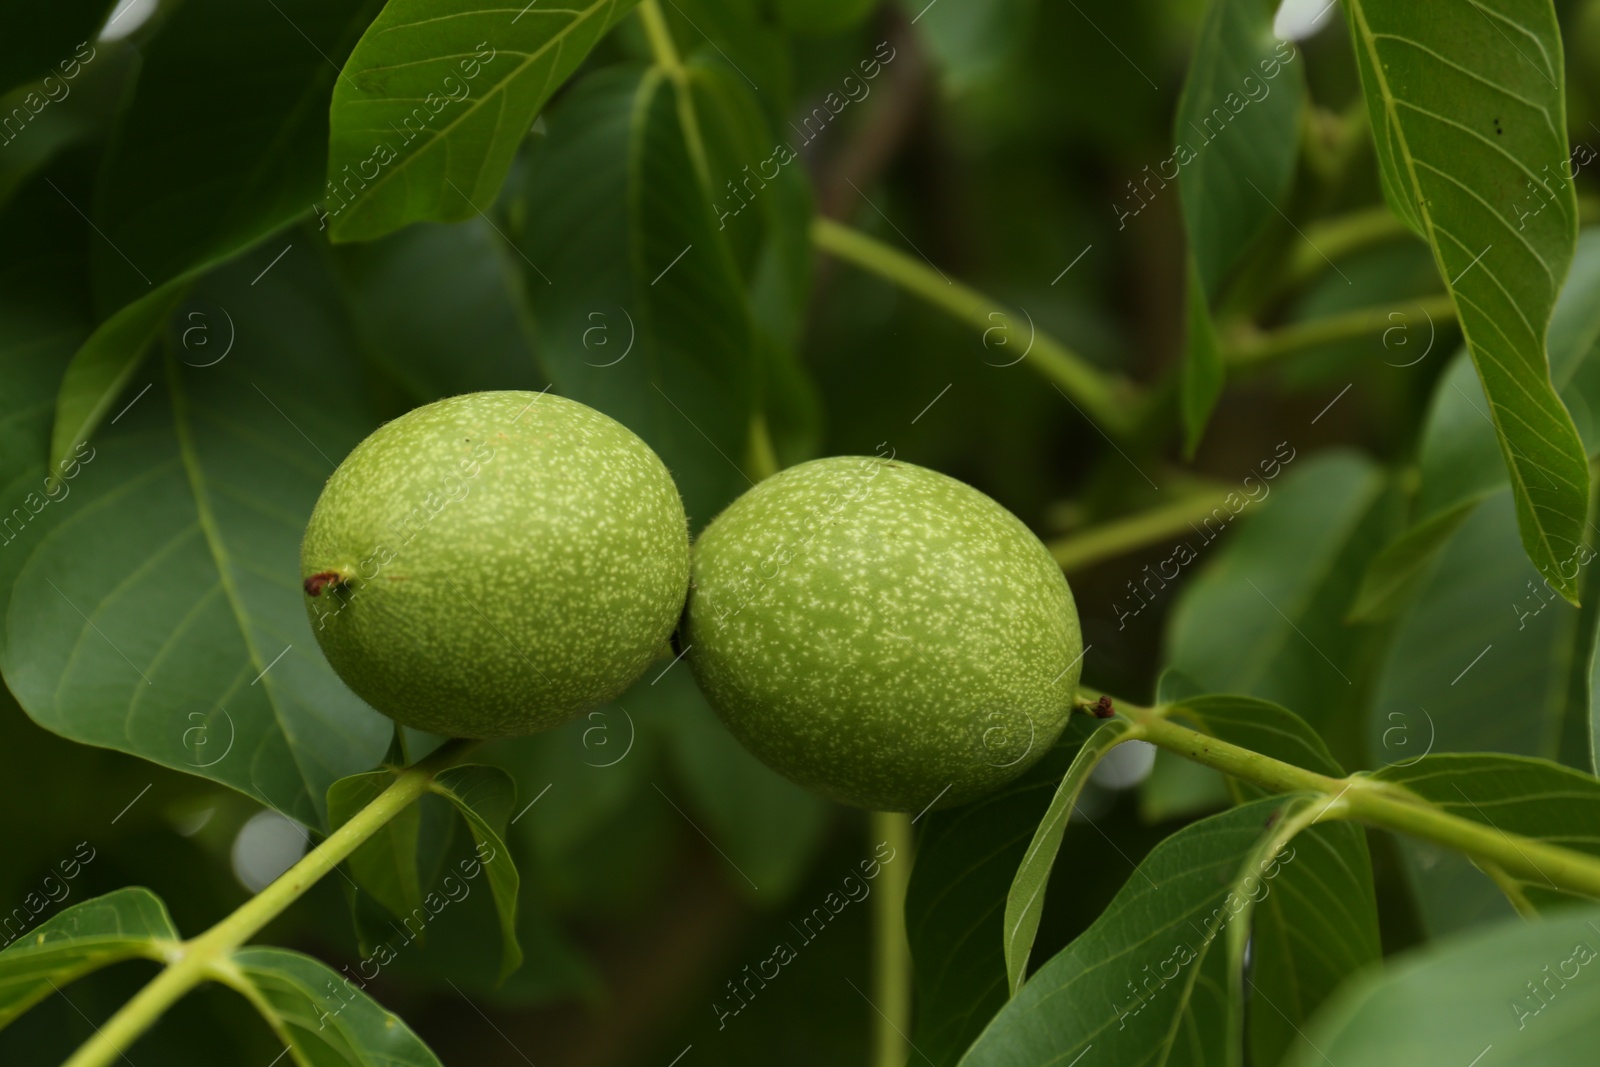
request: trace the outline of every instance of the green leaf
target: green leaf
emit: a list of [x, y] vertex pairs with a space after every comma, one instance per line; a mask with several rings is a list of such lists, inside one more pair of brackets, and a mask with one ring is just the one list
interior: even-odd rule
[[[1432, 741], [1432, 751], [1496, 751], [1529, 755], [1554, 755], [1560, 731], [1558, 711], [1568, 632], [1577, 616], [1516, 551], [1517, 533], [1509, 491], [1501, 489], [1473, 510], [1444, 548], [1407, 613], [1397, 623], [1380, 672], [1367, 732], [1369, 748], [1376, 757], [1407, 762]], [[1394, 745], [1401, 727], [1408, 731], [1409, 745], [1402, 749]]]
[[[80, 37], [48, 58], [53, 73], [18, 85], [0, 96], [0, 115], [10, 120], [0, 131], [0, 148], [0, 201], [6, 200], [29, 177], [66, 149], [105, 136], [122, 105], [136, 61], [136, 47], [123, 41], [89, 43]], [[82, 195], [72, 194], [73, 203], [88, 206], [93, 199], [85, 189]], [[21, 116], [29, 116], [19, 133], [16, 120]], [[0, 41], [8, 41], [9, 33], [0, 28]]]
[[547, 382], [534, 353], [516, 251], [502, 240], [489, 220], [476, 218], [456, 225], [426, 224], [412, 226], [376, 242], [340, 247], [338, 258], [348, 294], [351, 315], [372, 360], [392, 374], [418, 403], [484, 389], [541, 389]]
[[[1064, 1064], [1093, 1048], [1096, 1061], [1108, 1065], [1238, 1063], [1244, 1001], [1243, 951], [1247, 933], [1266, 947], [1268, 974], [1311, 977], [1293, 1002], [1275, 1005], [1291, 1022], [1306, 1015], [1342, 977], [1377, 955], [1376, 913], [1360, 830], [1350, 827], [1315, 827], [1296, 837], [1295, 851], [1280, 856], [1278, 849], [1319, 814], [1327, 801], [1318, 795], [1264, 798], [1187, 826], [1157, 845], [1093, 925], [1040, 969], [994, 1019], [962, 1060], [964, 1067]], [[1299, 937], [1292, 925], [1312, 917], [1343, 943]], [[1280, 1023], [1251, 1043], [1258, 1051], [1276, 1049], [1284, 1041]], [[1285, 999], [1281, 988], [1266, 992], [1252, 982], [1249, 996], [1266, 1001]], [[1274, 896], [1286, 898], [1281, 909], [1256, 906]], [[1216, 940], [1226, 929], [1229, 942]]]
[[653, 684], [655, 689], [670, 688], [671, 705], [654, 709], [655, 716], [671, 719], [671, 754], [678, 773], [677, 780], [696, 822], [737, 866], [739, 874], [730, 870], [729, 884], [753, 902], [775, 907], [797, 889], [828, 827], [831, 805], [775, 773], [747, 752], [716, 718], [682, 664]]
[[1203, 301], [1214, 300], [1247, 249], [1277, 215], [1289, 195], [1299, 148], [1299, 126], [1306, 95], [1304, 68], [1292, 43], [1277, 40], [1271, 29], [1277, 4], [1262, 0], [1210, 0], [1201, 26], [1174, 122], [1174, 175], [1158, 167], [1157, 183], [1177, 177], [1186, 233]]
[[367, 29], [346, 63], [332, 94], [326, 205], [334, 241], [371, 240], [418, 220], [462, 221], [491, 206], [520, 144], [541, 108], [631, 5], [630, 0], [580, 0], [569, 7], [466, 7], [451, 0], [391, 0]]
[[907, 935], [914, 965], [918, 1007], [912, 1040], [917, 1050], [938, 1065], [953, 1064], [1007, 998], [1007, 964], [1004, 951], [1004, 913], [1007, 895], [1037, 825], [1049, 807], [1059, 776], [1065, 773], [1088, 732], [1081, 720], [1077, 716], [1057, 745], [1019, 780], [969, 805], [923, 815], [905, 910]]
[[314, 1067], [441, 1067], [440, 1062], [422, 1040], [399, 1018], [362, 991], [366, 983], [300, 953], [270, 947], [249, 947], [235, 950], [217, 976], [252, 1002], [280, 1039], [292, 1050], [296, 1062]]
[[524, 195], [527, 224], [519, 242], [532, 272], [526, 277], [544, 359], [561, 393], [605, 411], [641, 435], [673, 470], [692, 522], [698, 528], [751, 483], [739, 465], [746, 452], [756, 395], [750, 319], [738, 270], [695, 169], [680, 123], [679, 90], [657, 70], [609, 68], [583, 79], [548, 116], [549, 136], [531, 152]]
[[[133, 101], [122, 114], [100, 173], [92, 212], [100, 238], [90, 244], [97, 307], [109, 315], [77, 355], [64, 383], [52, 441], [52, 459], [58, 462], [91, 437], [116, 404], [186, 283], [306, 214], [319, 193], [328, 132], [325, 103], [339, 62], [376, 8], [376, 0], [287, 0], [237, 9], [210, 3], [183, 4], [174, 10], [144, 54]], [[206, 165], [192, 164], [194, 130], [206, 130]]]
[[[719, 235], [728, 243], [745, 276], [758, 359], [758, 400], [781, 463], [796, 463], [813, 457], [820, 442], [821, 404], [814, 385], [797, 355], [811, 293], [812, 250], [810, 228], [814, 212], [809, 181], [792, 152], [789, 137], [771, 131], [753, 94], [738, 75], [722, 67], [698, 64], [689, 67], [688, 84], [704, 141], [710, 177], [708, 192], [718, 217]], [[737, 189], [759, 192], [747, 203]]]
[[[1579, 613], [1546, 586], [1521, 552], [1510, 491], [1503, 487], [1477, 507], [1446, 545], [1393, 630], [1366, 723], [1367, 747], [1373, 760], [1409, 765], [1427, 753], [1491, 751], [1552, 758], [1561, 752], [1567, 714], [1588, 715], [1588, 707], [1569, 710], [1571, 674], [1583, 660], [1577, 647]], [[1421, 917], [1431, 933], [1438, 935], [1506, 913], [1506, 906], [1468, 863], [1446, 851], [1402, 841], [1400, 849], [1418, 892]]]
[[[197, 313], [217, 348], [199, 351], [174, 338], [149, 387], [64, 476], [55, 499], [44, 503], [43, 465], [10, 486], [5, 512], [34, 493], [39, 513], [0, 555], [0, 596], [6, 597], [0, 666], [19, 702], [36, 722], [72, 740], [114, 748], [230, 786], [310, 826], [325, 827], [325, 794], [334, 780], [374, 767], [385, 750], [392, 725], [349, 692], [322, 658], [307, 621], [298, 579], [299, 542], [312, 506], [334, 464], [378, 421], [364, 406], [360, 364], [341, 309], [328, 298], [335, 286], [317, 256], [290, 256], [262, 275], [276, 251], [270, 247], [206, 280], [195, 292]], [[221, 360], [212, 354], [232, 338], [234, 347]]]
[[[327, 103], [341, 63], [379, 6], [376, 0], [276, 0], [271, 4], [242, 7], [201, 3], [178, 6], [147, 48], [133, 101], [121, 118], [98, 181], [93, 217], [107, 239], [94, 247], [95, 286], [100, 306], [108, 312], [168, 281], [223, 262], [308, 213], [322, 194], [329, 131]], [[207, 130], [204, 167], [196, 167], [190, 153], [195, 130]]]
[[1184, 455], [1192, 459], [1203, 435], [1211, 413], [1225, 386], [1226, 372], [1220, 349], [1220, 344], [1198, 271], [1191, 256], [1186, 289], [1187, 329], [1186, 351], [1181, 371], [1180, 398], [1184, 431]]
[[1034, 833], [1007, 895], [1004, 924], [1004, 944], [1008, 984], [1012, 996], [1021, 987], [1045, 902], [1045, 892], [1060, 849], [1067, 822], [1075, 810], [1078, 797], [1099, 760], [1115, 746], [1125, 740], [1134, 727], [1126, 719], [1113, 719], [1100, 725], [1079, 750], [1059, 784], [1047, 810]]
[[1297, 157], [1299, 124], [1306, 97], [1303, 65], [1294, 65], [1297, 54], [1292, 44], [1278, 41], [1271, 31], [1275, 5], [1261, 0], [1210, 0], [1174, 117], [1174, 152], [1142, 180], [1150, 196], [1177, 179], [1189, 249], [1187, 296], [1187, 338], [1181, 389], [1186, 455], [1192, 458], [1226, 379], [1211, 308], [1242, 256], [1287, 202]]
[[1521, 1067], [1570, 1067], [1590, 1061], [1600, 1038], [1600, 984], [1589, 979], [1600, 945], [1600, 910], [1584, 909], [1539, 923], [1507, 922], [1474, 936], [1457, 938], [1396, 959], [1384, 969], [1371, 969], [1342, 991], [1318, 1018], [1303, 1047], [1284, 1061], [1285, 1067], [1385, 1067], [1403, 1062], [1408, 1067], [1462, 1067], [1476, 1060], [1482, 1064], [1514, 1063]]
[[[1331, 822], [1312, 825], [1293, 836], [1293, 862], [1284, 861], [1283, 873], [1256, 908], [1246, 948], [1243, 924], [1230, 929], [1230, 950], [1237, 1001], [1244, 1006], [1247, 1020], [1248, 1064], [1280, 1064], [1288, 1050], [1305, 1048], [1304, 1031], [1317, 1009], [1353, 975], [1380, 960], [1381, 947], [1372, 869], [1364, 829], [1351, 823]], [[1301, 813], [1315, 819], [1326, 804], [1320, 797]], [[1256, 870], [1268, 857], [1269, 843], [1256, 853]], [[1239, 966], [1248, 953], [1248, 966]]]
[[487, 874], [501, 925], [502, 954], [499, 978], [501, 983], [520, 966], [523, 958], [516, 931], [519, 874], [503, 836], [516, 799], [516, 787], [510, 776], [498, 768], [479, 765], [465, 765], [447, 769], [432, 780], [429, 789], [451, 801], [466, 821], [476, 847], [477, 860]]
[[[1347, 624], [1346, 616], [1357, 581], [1398, 520], [1379, 468], [1360, 454], [1335, 450], [1310, 458], [1296, 458], [1283, 469], [1275, 460], [1247, 479], [1231, 499], [1239, 506], [1238, 529], [1232, 530], [1232, 503], [1218, 508], [1183, 545], [1187, 552], [1159, 565], [1158, 585], [1188, 559], [1215, 553], [1201, 573], [1182, 592], [1168, 622], [1168, 665], [1194, 678], [1206, 691], [1247, 694], [1291, 708], [1328, 739], [1343, 759], [1354, 764], [1359, 754], [1360, 715], [1351, 712], [1363, 705], [1380, 648], [1376, 629]], [[1226, 529], [1232, 537], [1218, 548], [1209, 542]]]
[[[418, 862], [418, 840], [421, 828], [420, 805], [410, 804], [356, 848], [346, 861], [357, 888], [369, 894], [393, 915], [403, 919], [422, 904]], [[327, 789], [327, 807], [330, 830], [340, 827], [394, 782], [396, 774], [389, 768], [341, 778]]]
[[[1508, 482], [1487, 403], [1468, 356], [1463, 351], [1439, 379], [1422, 434], [1420, 453], [1421, 481], [1411, 528], [1376, 560], [1364, 580], [1355, 615], [1366, 620], [1390, 616], [1419, 589], [1428, 567], [1475, 505]], [[1548, 334], [1552, 381], [1575, 419], [1590, 456], [1600, 452], [1600, 428], [1593, 415], [1600, 410], [1600, 229], [1580, 233], [1573, 265], [1556, 305]]]
[[[7, 387], [0, 391], [0, 486], [14, 490], [19, 481], [34, 482], [33, 471], [45, 474], [52, 411], [64, 368], [91, 328], [88, 294], [83, 281], [88, 225], [41, 176], [23, 186], [14, 199], [0, 207], [0, 373]], [[74, 187], [60, 166], [47, 173], [58, 186]], [[2, 528], [7, 545], [16, 534], [14, 525]]]
[[[1479, 18], [1443, 19], [1429, 6], [1397, 0], [1353, 0], [1345, 6], [1372, 122], [1385, 194], [1398, 215], [1428, 240], [1458, 311], [1460, 325], [1482, 383], [1512, 485], [1522, 543], [1530, 559], [1563, 595], [1576, 603], [1579, 586], [1559, 569], [1581, 543], [1588, 504], [1588, 472], [1583, 443], [1552, 382], [1546, 355], [1546, 327], [1574, 253], [1577, 211], [1567, 165], [1561, 39], [1550, 0], [1513, 0], [1506, 10], [1478, 11]], [[1521, 206], [1532, 191], [1537, 212]]]
[[[1508, 484], [1508, 475], [1502, 461], [1481, 383], [1477, 381], [1468, 354], [1461, 352], [1438, 383], [1424, 429], [1420, 451], [1421, 484], [1417, 505], [1418, 518], [1426, 519], [1463, 501]], [[1581, 232], [1572, 265], [1551, 318], [1548, 344], [1551, 378], [1565, 405], [1572, 411], [1590, 456], [1600, 453], [1600, 428], [1593, 415], [1600, 410], [1600, 228]]]
[[[1384, 767], [1373, 778], [1401, 786], [1430, 804], [1453, 815], [1489, 826], [1500, 832], [1544, 841], [1600, 856], [1600, 838], [1594, 830], [1600, 823], [1600, 780], [1555, 763], [1524, 757], [1495, 754], [1434, 754], [1409, 765]], [[1577, 898], [1545, 880], [1527, 880], [1496, 870], [1496, 882], [1522, 911], [1540, 911], [1572, 903]], [[1426, 867], [1419, 865], [1412, 870], [1420, 882], [1430, 878]]]
[[142, 958], [165, 962], [181, 940], [163, 902], [146, 888], [128, 887], [66, 908], [0, 951], [0, 1028], [5, 1026], [60, 987], [90, 972], [123, 960]]
[[1484, 496], [1472, 496], [1416, 524], [1374, 557], [1364, 575], [1348, 616], [1351, 622], [1379, 621], [1393, 616], [1412, 598], [1427, 574], [1427, 565], [1435, 560], [1443, 547], [1483, 500]]
[[161, 331], [186, 294], [185, 283], [166, 285], [120, 309], [97, 328], [71, 359], [61, 384], [51, 436], [50, 455], [52, 467], [64, 463], [113, 412]]

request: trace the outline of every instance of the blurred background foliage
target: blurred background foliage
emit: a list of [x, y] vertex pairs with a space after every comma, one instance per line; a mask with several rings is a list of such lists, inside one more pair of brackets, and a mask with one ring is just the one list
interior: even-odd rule
[[[1016, 315], [983, 334], [874, 275], [810, 251], [803, 231], [810, 211], [848, 223], [995, 297], [1097, 364], [1145, 382], [1169, 381], [1184, 347], [1186, 247], [1176, 188], [1118, 224], [1131, 181], [1172, 152], [1174, 112], [1205, 5], [1199, 0], [1134, 0], [1108, 5], [1007, 0], [671, 0], [665, 14], [680, 47], [731, 115], [712, 165], [730, 176], [786, 139], [801, 157], [761, 207], [775, 252], [733, 228], [731, 262], [753, 294], [747, 333], [705, 313], [675, 345], [753, 345], [765, 354], [758, 383], [711, 379], [705, 403], [761, 389], [780, 461], [879, 449], [972, 482], [1051, 541], [1242, 478], [1287, 442], [1295, 457], [1267, 498], [1145, 609], [1123, 619], [1131, 585], [1172, 552], [1171, 540], [1072, 570], [1094, 686], [1139, 699], [1174, 690], [1248, 692], [1295, 708], [1348, 767], [1374, 766], [1421, 750], [1496, 748], [1589, 764], [1592, 614], [1555, 603], [1529, 636], [1507, 608], [1533, 573], [1519, 548], [1507, 492], [1491, 493], [1396, 613], [1351, 622], [1356, 587], [1413, 510], [1428, 433], [1459, 338], [1411, 317], [1236, 371], [1190, 464], [1169, 425], [1118, 448], [1013, 354], [1027, 343]], [[865, 816], [814, 800], [757, 765], [718, 726], [684, 670], [661, 663], [621, 700], [550, 734], [496, 745], [488, 758], [516, 779], [521, 809], [508, 837], [522, 874], [519, 932], [527, 964], [497, 989], [495, 915], [484, 894], [452, 911], [372, 989], [449, 1063], [666, 1064], [691, 1045], [697, 1064], [863, 1062], [868, 1044], [868, 907], [851, 906], [751, 1007], [719, 1026], [713, 1002], [871, 851]], [[697, 528], [744, 484], [696, 436], [595, 369], [623, 345], [622, 323], [605, 320], [607, 350], [574, 344], [595, 305], [628, 275], [606, 110], [651, 57], [635, 17], [598, 46], [529, 131], [497, 203], [462, 224], [418, 224], [369, 244], [331, 247], [308, 208], [315, 186], [280, 207], [292, 258], [275, 261], [276, 239], [204, 275], [169, 311], [155, 357], [204, 363], [186, 315], [225, 306], [238, 316], [243, 380], [265, 366], [300, 416], [346, 448], [380, 420], [442, 395], [483, 388], [557, 388], [675, 436], [679, 474]], [[166, 30], [200, 33], [213, 63], [279, 63], [333, 81], [269, 11], [185, 25], [187, 0], [124, 13], [96, 40], [106, 4], [70, 3], [0, 13], [0, 89], [37, 79], [36, 58], [96, 42], [75, 90], [0, 152], [0, 349], [9, 396], [0, 431], [6, 485], [37, 477], [66, 355], [127, 298], [166, 281], [129, 279], [86, 216], [164, 196], [208, 212], [241, 157], [211, 151], [256, 135], [228, 128], [233, 102], [206, 94], [205, 70], [163, 67], [160, 53], [199, 54]], [[191, 933], [236, 907], [306, 834], [237, 791], [107, 749], [71, 744], [34, 725], [7, 695], [0, 711], [0, 903], [21, 902], [85, 842], [95, 857], [66, 885], [72, 902], [131, 883], [152, 887]], [[991, 983], [999, 899], [1050, 789], [1004, 796], [1027, 833], [1001, 843], [954, 812], [930, 817], [908, 919], [919, 964], [918, 1054], [950, 1063], [1005, 994]], [[1089, 923], [1148, 849], [1183, 822], [1227, 802], [1216, 778], [1162, 760], [1092, 784], [1062, 850], [1034, 959], [1043, 961]], [[1320, 219], [1381, 205], [1350, 44], [1337, 17], [1300, 46], [1312, 104], [1288, 203], [1254, 247], [1289, 247]], [[1429, 250], [1399, 234], [1286, 281], [1248, 332], [1439, 294]], [[1507, 910], [1462, 861], [1373, 839], [1386, 951]], [[279, 1047], [241, 1001], [213, 989], [186, 1001], [153, 1030], [140, 1062], [269, 1064]], [[1600, 145], [1600, 2], [1563, 0], [1571, 137]], [[361, 956], [340, 879], [328, 878], [265, 933], [338, 965]], [[53, 1063], [89, 1034], [89, 1019], [55, 997], [0, 1034], [0, 1063]], [[1416, 714], [1422, 666], [1504, 640], [1526, 643], [1480, 666], [1476, 686]], [[802, 148], [793, 132], [859, 62], [892, 53], [866, 93]], [[76, 1007], [102, 1018], [153, 968], [127, 963], [73, 986]], [[127, 160], [125, 113], [154, 107], [170, 138], [156, 168]], [[1583, 335], [1573, 395], [1582, 395], [1593, 336]], [[694, 213], [664, 178], [662, 211]], [[459, 832], [434, 844], [441, 856], [469, 847]], [[1511, 702], [1547, 709], [1542, 716], [1502, 714]]]

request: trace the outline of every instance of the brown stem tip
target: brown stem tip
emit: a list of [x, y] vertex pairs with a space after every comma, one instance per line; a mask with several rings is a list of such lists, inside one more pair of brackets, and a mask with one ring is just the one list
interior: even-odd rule
[[1110, 696], [1102, 695], [1089, 709], [1096, 718], [1103, 719], [1111, 717], [1116, 713]]
[[306, 594], [312, 597], [319, 597], [325, 588], [342, 584], [345, 580], [345, 576], [337, 571], [330, 570], [315, 574], [305, 579], [303, 585]]

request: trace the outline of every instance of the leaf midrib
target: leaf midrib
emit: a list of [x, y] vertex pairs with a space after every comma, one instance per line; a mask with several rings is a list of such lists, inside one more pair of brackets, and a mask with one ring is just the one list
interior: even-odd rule
[[308, 797], [313, 811], [318, 811], [320, 807], [309, 786], [311, 778], [302, 760], [301, 747], [280, 705], [274, 680], [266, 676], [264, 660], [256, 645], [242, 596], [234, 579], [232, 562], [210, 502], [209, 491], [189, 423], [188, 399], [174, 358], [169, 351], [166, 358], [171, 397], [172, 418], [179, 451], [194, 500], [198, 520], [230, 608], [251, 663], [260, 673], [264, 695], [282, 734], [300, 782], [300, 792]]

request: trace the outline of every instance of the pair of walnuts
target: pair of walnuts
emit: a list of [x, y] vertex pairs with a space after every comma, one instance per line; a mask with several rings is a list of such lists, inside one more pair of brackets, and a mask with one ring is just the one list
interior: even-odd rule
[[1076, 701], [1082, 635], [1069, 587], [1046, 549], [1015, 516], [964, 482], [888, 457], [836, 457], [798, 464], [754, 486], [712, 521], [691, 548], [683, 504], [671, 475], [654, 451], [626, 427], [586, 405], [545, 393], [487, 392], [449, 398], [412, 411], [376, 430], [334, 471], [314, 508], [301, 551], [304, 598], [314, 632], [333, 668], [361, 698], [402, 724], [440, 734], [488, 739], [546, 730], [622, 693], [676, 640], [712, 707], [735, 736], [770, 767], [823, 796], [872, 809], [912, 811], [966, 801], [1014, 778], [1057, 739]]

